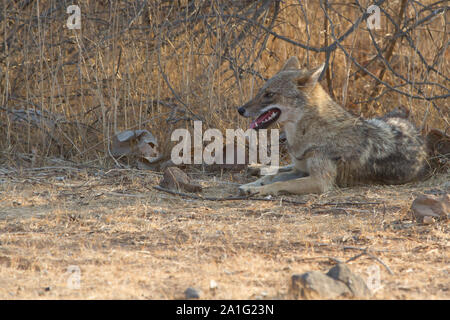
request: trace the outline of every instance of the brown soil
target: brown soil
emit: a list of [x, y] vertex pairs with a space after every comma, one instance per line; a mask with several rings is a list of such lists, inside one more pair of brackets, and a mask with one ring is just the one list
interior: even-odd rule
[[[425, 182], [398, 186], [375, 186], [345, 189], [321, 195], [278, 197], [276, 201], [239, 200], [235, 201], [208, 201], [188, 199], [154, 190], [161, 178], [160, 174], [134, 170], [114, 170], [106, 171], [71, 168], [49, 169], [42, 168], [0, 172], [0, 299], [181, 299], [187, 287], [199, 287], [203, 299], [290, 299], [289, 287], [292, 274], [313, 270], [326, 271], [338, 260], [345, 261], [359, 254], [367, 247], [378, 261], [365, 254], [349, 263], [350, 268], [365, 279], [369, 277], [367, 269], [380, 267], [381, 288], [373, 294], [375, 299], [450, 299], [449, 224], [445, 220], [424, 226], [412, 220], [409, 208], [416, 195], [424, 193], [441, 193], [446, 191], [444, 183], [450, 180], [449, 174], [437, 176]], [[237, 185], [245, 180], [243, 175], [192, 173], [194, 180], [203, 186], [202, 196], [228, 196], [237, 194]], [[80, 289], [69, 286], [74, 275], [67, 272], [71, 265], [80, 269]], [[281, 199], [291, 199], [305, 204], [286, 203]], [[210, 289], [210, 280], [217, 282], [218, 288]]]

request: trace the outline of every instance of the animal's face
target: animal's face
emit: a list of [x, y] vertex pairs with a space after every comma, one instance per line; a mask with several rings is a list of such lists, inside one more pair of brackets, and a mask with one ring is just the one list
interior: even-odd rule
[[263, 85], [254, 98], [242, 106], [237, 109], [242, 116], [254, 118], [250, 125], [250, 129], [259, 129], [266, 128], [277, 122], [281, 124], [291, 121], [295, 122], [300, 120], [304, 113], [304, 109], [308, 104], [310, 94], [315, 85], [323, 69], [324, 65], [312, 70], [300, 70], [298, 61], [296, 57], [293, 57], [288, 60], [280, 71]]

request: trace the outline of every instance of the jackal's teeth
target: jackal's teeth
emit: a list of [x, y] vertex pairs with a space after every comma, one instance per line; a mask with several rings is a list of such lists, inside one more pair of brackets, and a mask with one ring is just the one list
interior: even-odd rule
[[265, 123], [274, 119], [276, 115], [276, 113], [274, 112], [272, 112], [269, 117], [262, 121], [262, 123]]
[[279, 116], [281, 112], [278, 109], [274, 108], [275, 109], [268, 110], [262, 113], [251, 123], [250, 128], [254, 129], [258, 129], [266, 127], [271, 123], [275, 121]]

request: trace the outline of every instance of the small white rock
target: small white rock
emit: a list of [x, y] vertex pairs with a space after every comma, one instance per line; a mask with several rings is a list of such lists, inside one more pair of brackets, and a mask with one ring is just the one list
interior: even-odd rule
[[213, 290], [218, 288], [218, 286], [215, 280], [210, 280], [210, 289], [211, 289]]

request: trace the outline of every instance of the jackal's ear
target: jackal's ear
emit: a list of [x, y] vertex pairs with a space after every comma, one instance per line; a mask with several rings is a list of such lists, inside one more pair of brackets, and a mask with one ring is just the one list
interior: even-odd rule
[[304, 74], [297, 79], [297, 83], [299, 86], [306, 87], [314, 87], [317, 83], [322, 72], [323, 72], [325, 66], [325, 62], [323, 64], [316, 68], [309, 71], [305, 74]]
[[300, 68], [300, 64], [298, 59], [296, 56], [292, 56], [286, 61], [284, 65], [280, 71], [295, 70], [299, 70]]

